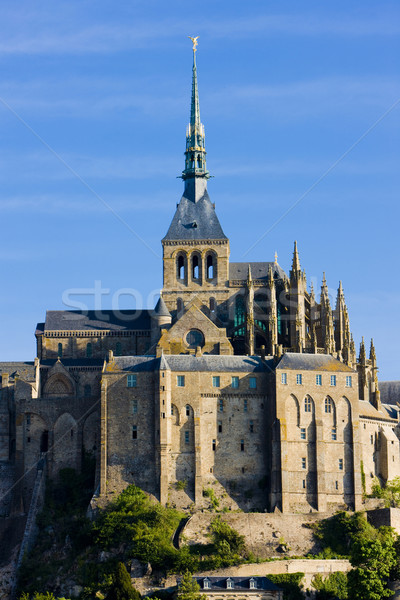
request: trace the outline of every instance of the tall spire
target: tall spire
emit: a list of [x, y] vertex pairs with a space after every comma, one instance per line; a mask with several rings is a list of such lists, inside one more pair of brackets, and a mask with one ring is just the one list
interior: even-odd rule
[[196, 177], [209, 178], [209, 174], [206, 168], [206, 162], [205, 139], [204, 127], [200, 120], [200, 111], [198, 90], [196, 58], [197, 37], [193, 38], [189, 36], [193, 43], [193, 58], [192, 81], [191, 107], [190, 116], [190, 121], [186, 131], [185, 169], [182, 173], [183, 180]]

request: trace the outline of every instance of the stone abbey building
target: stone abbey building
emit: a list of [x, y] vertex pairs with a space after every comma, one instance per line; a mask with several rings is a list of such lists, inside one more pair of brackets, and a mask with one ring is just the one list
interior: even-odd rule
[[85, 451], [96, 457], [96, 493], [106, 499], [133, 482], [166, 503], [178, 481], [186, 483], [187, 500], [201, 506], [204, 489], [216, 484], [239, 503], [257, 489], [259, 507], [272, 511], [324, 511], [341, 507], [361, 508], [363, 491], [368, 491], [375, 476], [384, 481], [400, 475], [399, 410], [395, 403], [382, 403], [378, 384], [376, 355], [372, 341], [368, 354], [363, 341], [357, 357], [341, 282], [333, 306], [324, 277], [319, 295], [308, 287], [295, 242], [291, 270], [286, 274], [276, 261], [242, 263], [230, 262], [230, 244], [208, 194], [204, 128], [200, 120], [196, 62], [194, 53], [190, 122], [187, 127], [183, 194], [163, 240], [163, 288], [155, 309], [123, 311], [47, 311], [45, 322], [36, 325], [37, 356], [33, 362], [0, 363], [1, 377], [0, 422], [0, 485], [3, 514], [29, 507], [38, 461], [45, 462], [48, 476], [53, 477], [64, 467], [79, 468]]

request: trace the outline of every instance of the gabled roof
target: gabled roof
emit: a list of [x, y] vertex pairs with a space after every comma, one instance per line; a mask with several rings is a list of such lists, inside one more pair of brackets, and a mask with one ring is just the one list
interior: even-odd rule
[[354, 373], [353, 369], [330, 355], [324, 354], [289, 353], [285, 353], [277, 364], [276, 368], [279, 369], [304, 370], [314, 370], [336, 372], [343, 372]]
[[164, 355], [158, 359], [154, 356], [132, 356], [114, 357], [114, 363], [117, 368], [122, 371], [154, 371], [160, 369], [169, 369], [175, 372], [234, 372], [255, 373], [268, 372], [272, 370], [273, 366], [273, 358], [264, 361], [259, 357], [240, 356], [230, 355], [205, 355], [197, 357], [189, 354], [185, 355]]
[[138, 309], [134, 310], [123, 310], [119, 311], [107, 310], [97, 310], [80, 311], [76, 310], [64, 311], [47, 311], [44, 332], [58, 330], [91, 330], [95, 331], [104, 330], [122, 331], [127, 330], [147, 330], [151, 329], [151, 311], [146, 309]]
[[234, 280], [247, 280], [248, 274], [248, 268], [250, 267], [252, 278], [267, 281], [269, 268], [271, 267], [275, 278], [276, 274], [280, 278], [287, 279], [287, 276], [281, 267], [276, 262], [231, 262], [229, 265], [229, 279]]
[[184, 193], [178, 205], [170, 226], [166, 235], [162, 241], [195, 240], [227, 240], [215, 211], [214, 205], [211, 202], [207, 190], [205, 179], [197, 178], [185, 180], [185, 188]]
[[0, 362], [0, 379], [3, 374], [7, 373], [12, 381], [17, 376], [18, 376], [27, 381], [33, 381], [35, 378], [35, 369], [34, 362], [26, 361], [21, 361], [17, 362]]
[[[266, 577], [254, 576], [255, 577], [217, 576], [213, 576], [201, 577], [197, 576], [192, 578], [200, 585], [202, 592], [217, 590], [220, 592], [227, 592], [232, 593], [232, 589], [227, 589], [226, 583], [229, 578], [233, 584], [235, 589], [244, 592], [256, 593], [259, 590], [279, 591], [281, 588], [275, 585], [271, 580]], [[254, 580], [257, 586], [255, 589], [250, 588], [250, 580]], [[203, 583], [205, 579], [209, 582], [209, 587], [205, 589]], [[181, 579], [177, 579], [178, 583]]]

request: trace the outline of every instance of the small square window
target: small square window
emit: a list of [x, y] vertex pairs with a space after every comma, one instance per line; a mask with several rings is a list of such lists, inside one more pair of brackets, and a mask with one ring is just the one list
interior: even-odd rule
[[338, 462], [339, 470], [343, 470], [343, 460], [341, 457]]
[[132, 427], [132, 439], [137, 439], [137, 427], [138, 426], [134, 425]]
[[296, 384], [298, 385], [302, 385], [302, 374], [296, 374]]
[[127, 375], [127, 386], [128, 388], [132, 388], [137, 386], [137, 378], [136, 374], [131, 374]]
[[331, 439], [335, 441], [337, 440], [337, 431], [335, 426], [333, 429], [332, 427], [331, 434]]
[[301, 463], [302, 469], [306, 469], [306, 458], [304, 457], [301, 458]]
[[346, 387], [350, 387], [351, 389], [352, 385], [352, 376], [346, 376]]
[[305, 428], [301, 428], [300, 431], [300, 439], [305, 440], [306, 438], [306, 430]]
[[232, 376], [231, 381], [231, 387], [234, 388], [239, 388], [239, 377], [237, 376]]
[[132, 400], [132, 414], [136, 414], [138, 411], [138, 403], [137, 399], [133, 399], [135, 400]]
[[185, 385], [185, 376], [183, 375], [177, 375], [177, 387], [184, 387]]
[[317, 386], [321, 386], [322, 384], [322, 376], [321, 374], [317, 374], [316, 377], [316, 384]]
[[332, 386], [336, 386], [336, 375], [331, 375], [330, 380], [330, 385]]
[[220, 386], [220, 376], [213, 376], [212, 379], [212, 383], [213, 387], [219, 388]]
[[185, 431], [185, 444], [189, 444], [190, 437], [189, 432], [190, 431]]
[[281, 383], [285, 385], [287, 384], [287, 373], [281, 373]]
[[250, 377], [249, 380], [249, 388], [252, 389], [256, 389], [257, 387], [257, 379], [254, 377]]

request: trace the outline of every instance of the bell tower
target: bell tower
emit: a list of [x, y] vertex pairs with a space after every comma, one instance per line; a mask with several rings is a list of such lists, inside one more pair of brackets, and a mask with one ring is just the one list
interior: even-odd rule
[[195, 296], [215, 315], [220, 313], [228, 298], [229, 260], [229, 241], [222, 229], [215, 211], [215, 206], [210, 200], [207, 189], [207, 182], [210, 176], [206, 166], [205, 131], [200, 119], [200, 112], [196, 62], [197, 38], [190, 38], [193, 42], [193, 59], [190, 121], [186, 131], [185, 166], [181, 176], [184, 182], [184, 191], [166, 235], [162, 240], [163, 250], [163, 282], [162, 297], [170, 313], [179, 317], [185, 307]]

